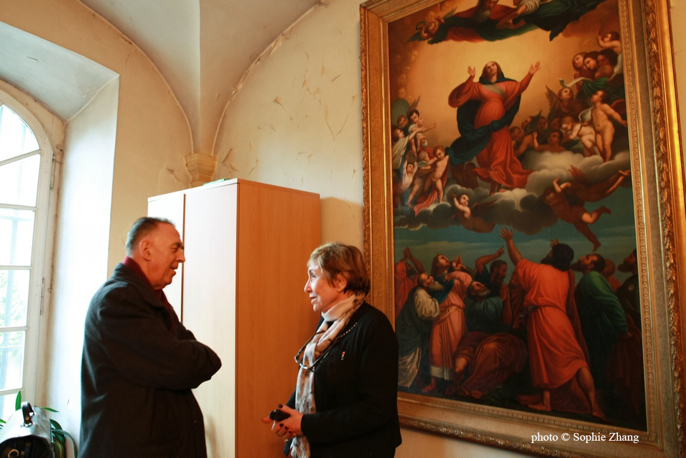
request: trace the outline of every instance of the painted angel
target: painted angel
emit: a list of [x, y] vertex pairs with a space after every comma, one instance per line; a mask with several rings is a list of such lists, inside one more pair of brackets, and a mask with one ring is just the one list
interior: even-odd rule
[[474, 204], [470, 209], [469, 202], [469, 197], [466, 193], [462, 193], [452, 198], [452, 202], [456, 210], [455, 214], [460, 221], [463, 227], [468, 230], [479, 233], [490, 233], [493, 229], [496, 223], [486, 221], [483, 217], [486, 211], [494, 205], [494, 202], [481, 202]]
[[570, 166], [569, 170], [574, 180], [564, 184], [564, 191], [576, 196], [584, 202], [596, 202], [609, 196], [620, 186], [623, 181], [631, 175], [631, 170], [621, 170], [607, 179], [598, 183], [592, 184], [582, 170], [574, 166]]

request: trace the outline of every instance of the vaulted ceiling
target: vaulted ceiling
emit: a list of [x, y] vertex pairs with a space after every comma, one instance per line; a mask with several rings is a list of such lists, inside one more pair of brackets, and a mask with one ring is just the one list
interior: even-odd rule
[[319, 0], [173, 0], [157, 1], [125, 0], [81, 0], [81, 2], [95, 11], [121, 31], [147, 54], [166, 79], [187, 116], [193, 137], [193, 151], [211, 155], [215, 134], [223, 112], [245, 73], [261, 54], [293, 23], [316, 4]]

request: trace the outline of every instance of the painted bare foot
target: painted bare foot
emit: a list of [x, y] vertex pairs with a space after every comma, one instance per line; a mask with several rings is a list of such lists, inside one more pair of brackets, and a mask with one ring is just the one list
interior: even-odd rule
[[432, 380], [429, 384], [422, 388], [422, 392], [426, 392], [424, 393], [435, 391], [436, 387], [436, 383], [435, 380]]
[[533, 409], [541, 411], [550, 412], [552, 408], [548, 405], [546, 405], [542, 402], [534, 404], [530, 404], [527, 406]]
[[592, 416], [598, 419], [602, 422], [607, 424], [611, 423], [609, 419], [605, 416], [604, 412], [598, 407], [596, 406], [592, 412]]
[[602, 214], [603, 213], [611, 214], [611, 210], [608, 208], [604, 206], [601, 206], [597, 211]]
[[601, 243], [599, 242], [595, 242], [593, 246], [593, 250], [591, 251], [596, 252], [597, 250], [601, 245]]

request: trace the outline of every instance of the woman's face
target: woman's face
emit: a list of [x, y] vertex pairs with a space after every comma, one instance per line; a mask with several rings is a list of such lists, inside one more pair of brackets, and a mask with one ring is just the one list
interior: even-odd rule
[[597, 60], [598, 66], [609, 65], [609, 61], [603, 54], [599, 54], [597, 58]]
[[346, 295], [343, 291], [346, 285], [345, 280], [341, 278], [333, 280], [332, 284], [325, 278], [321, 269], [317, 264], [310, 264], [308, 267], [308, 280], [304, 289], [308, 294], [314, 311], [320, 313], [325, 313], [334, 305], [338, 302], [344, 299]]
[[584, 55], [583, 53], [579, 53], [574, 56], [573, 61], [573, 65], [575, 69], [580, 69], [583, 67], [584, 63]]
[[485, 68], [488, 78], [492, 78], [497, 76], [498, 72], [498, 68], [497, 63], [493, 61], [486, 64]]
[[595, 59], [591, 57], [588, 57], [584, 59], [584, 67], [588, 69], [593, 70], [597, 69], [598, 65], [596, 59]]

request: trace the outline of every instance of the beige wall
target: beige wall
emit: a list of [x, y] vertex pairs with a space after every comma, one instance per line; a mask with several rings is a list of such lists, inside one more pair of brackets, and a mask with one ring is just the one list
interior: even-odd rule
[[279, 39], [279, 45], [261, 58], [229, 105], [218, 132], [215, 153], [218, 157], [216, 178], [241, 178], [319, 193], [321, 197], [322, 241], [341, 241], [362, 246], [363, 240], [362, 189], [363, 182], [359, 43], [359, 2], [345, 0], [328, 2], [316, 6]]
[[116, 118], [119, 82], [117, 78], [106, 85], [86, 108], [74, 117], [66, 127], [64, 153], [60, 171], [62, 182], [56, 201], [59, 217], [56, 225], [52, 288], [53, 305], [44, 319], [47, 331], [42, 345], [39, 365], [45, 382], [41, 395], [47, 404], [56, 407], [60, 412], [58, 421], [77, 438], [80, 421], [80, 356], [83, 343], [83, 324], [90, 299], [108, 275], [108, 245], [111, 221], [113, 172], [117, 126]]

